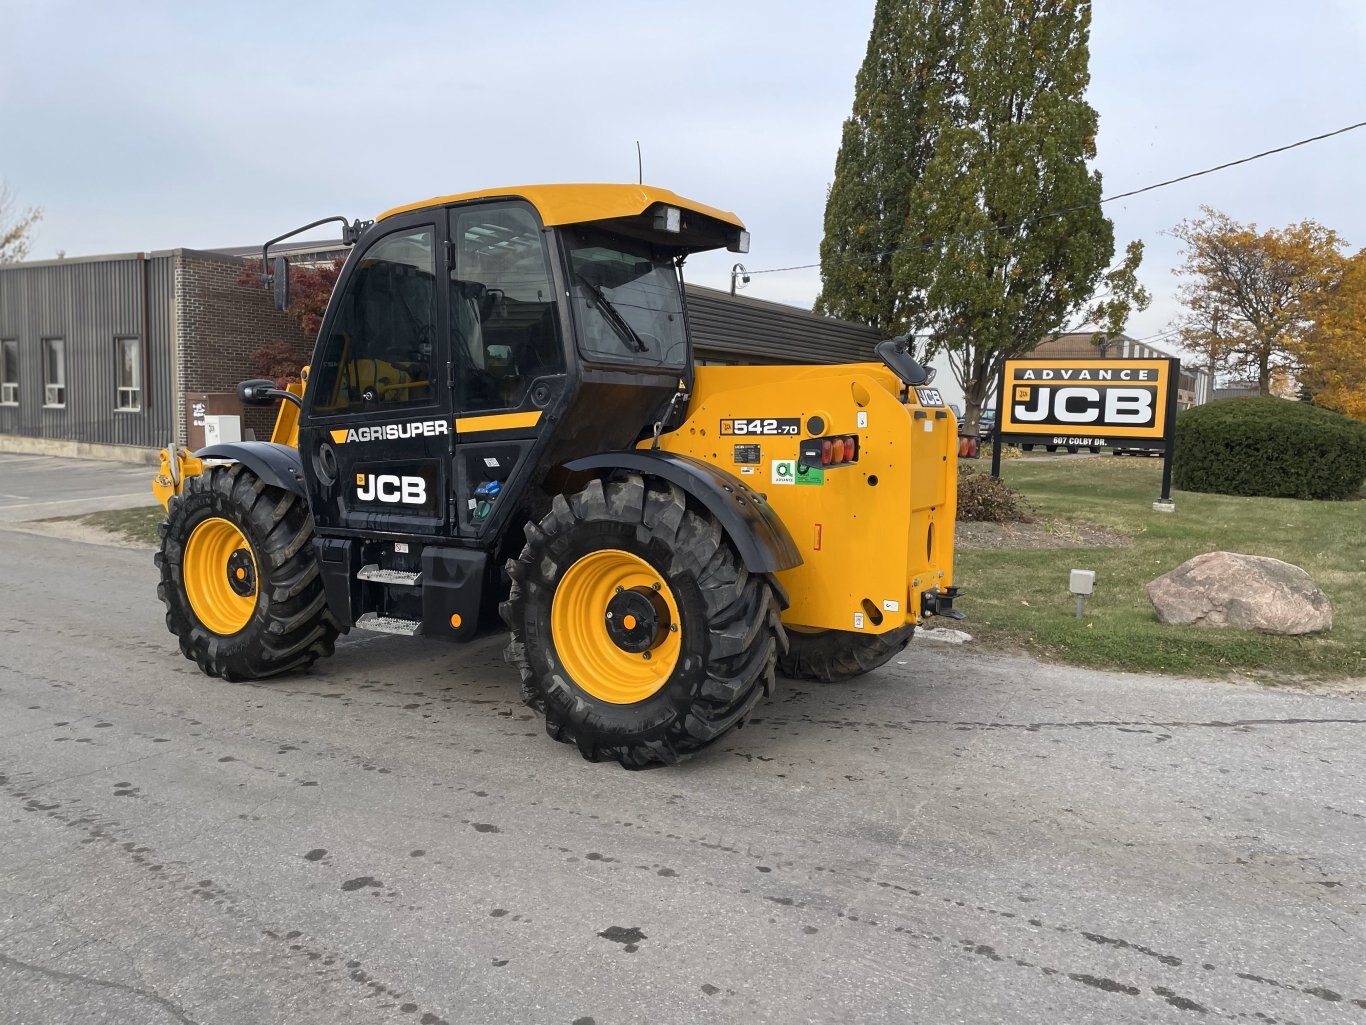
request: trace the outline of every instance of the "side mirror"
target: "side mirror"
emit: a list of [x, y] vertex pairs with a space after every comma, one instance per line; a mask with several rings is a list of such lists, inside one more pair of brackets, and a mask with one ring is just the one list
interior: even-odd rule
[[286, 311], [290, 305], [289, 282], [289, 265], [287, 257], [281, 255], [274, 258], [272, 279], [274, 304], [276, 309], [280, 311]]
[[245, 405], [262, 406], [271, 405], [279, 395], [279, 391], [276, 387], [274, 381], [266, 379], [255, 379], [240, 382], [237, 386], [237, 396]]
[[909, 351], [911, 340], [911, 335], [903, 335], [896, 338], [880, 342], [875, 347], [875, 352], [890, 369], [908, 386], [918, 386], [926, 384], [931, 377], [926, 368], [912, 357]]

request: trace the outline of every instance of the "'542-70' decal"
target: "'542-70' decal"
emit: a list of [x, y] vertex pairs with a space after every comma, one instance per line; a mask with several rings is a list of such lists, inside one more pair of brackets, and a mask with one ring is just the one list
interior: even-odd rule
[[800, 418], [729, 418], [720, 420], [720, 434], [724, 436], [730, 435], [741, 436], [761, 435], [794, 436], [800, 435]]

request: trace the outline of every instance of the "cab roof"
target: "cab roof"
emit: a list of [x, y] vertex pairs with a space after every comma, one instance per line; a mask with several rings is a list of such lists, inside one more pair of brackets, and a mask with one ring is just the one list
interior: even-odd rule
[[494, 198], [522, 198], [535, 207], [545, 226], [557, 226], [638, 216], [656, 204], [673, 206], [712, 218], [738, 228], [745, 227], [735, 214], [684, 198], [669, 190], [646, 185], [584, 183], [517, 186], [486, 189], [437, 197], [397, 207], [380, 214], [378, 221], [401, 213], [477, 199]]

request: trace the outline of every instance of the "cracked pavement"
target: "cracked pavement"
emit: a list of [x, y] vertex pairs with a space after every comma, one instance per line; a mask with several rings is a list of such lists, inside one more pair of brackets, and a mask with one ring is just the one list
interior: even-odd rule
[[1327, 695], [1084, 671], [922, 645], [864, 681], [827, 688], [784, 681], [748, 726], [681, 768], [638, 773], [583, 762], [523, 707], [499, 637], [462, 647], [360, 634], [311, 672], [256, 686], [203, 678], [164, 629], [150, 553], [0, 531], [5, 580], [0, 636], [0, 1024], [437, 1023], [1188, 1022], [1312, 1023], [1365, 1021], [1366, 703], [1350, 693]]

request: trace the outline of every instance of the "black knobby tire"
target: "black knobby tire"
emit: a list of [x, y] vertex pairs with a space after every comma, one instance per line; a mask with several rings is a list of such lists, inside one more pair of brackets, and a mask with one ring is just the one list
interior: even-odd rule
[[905, 648], [912, 638], [914, 626], [909, 624], [901, 628], [881, 634], [866, 634], [834, 630], [811, 632], [792, 630], [788, 631], [789, 645], [787, 653], [778, 659], [779, 673], [791, 679], [828, 683], [848, 681], [884, 665]]
[[[170, 499], [166, 519], [159, 527], [161, 546], [154, 559], [160, 573], [158, 595], [166, 607], [166, 627], [178, 637], [182, 653], [208, 675], [234, 681], [262, 679], [304, 667], [332, 653], [340, 628], [327, 607], [316, 549], [312, 543], [314, 522], [303, 497], [267, 484], [241, 463], [211, 468], [187, 480], [181, 494]], [[231, 635], [221, 635], [206, 627], [194, 611], [183, 581], [185, 543], [197, 526], [216, 517], [234, 525], [249, 542], [257, 574], [255, 607], [245, 627]]]
[[[511, 633], [506, 658], [521, 671], [523, 703], [545, 715], [547, 733], [557, 741], [574, 744], [588, 761], [616, 761], [629, 770], [676, 763], [740, 725], [760, 698], [772, 692], [776, 657], [786, 648], [778, 589], [769, 576], [750, 574], [717, 522], [703, 511], [690, 508], [682, 491], [673, 485], [632, 475], [615, 482], [592, 481], [576, 495], [555, 497], [551, 511], [538, 523], [525, 526], [527, 542], [519, 558], [507, 563], [512, 592], [499, 610]], [[657, 692], [632, 704], [618, 704], [596, 698], [570, 677], [557, 650], [551, 615], [556, 590], [568, 569], [585, 554], [613, 548], [642, 558], [661, 574], [677, 603], [681, 619], [681, 649], [675, 668]]]

